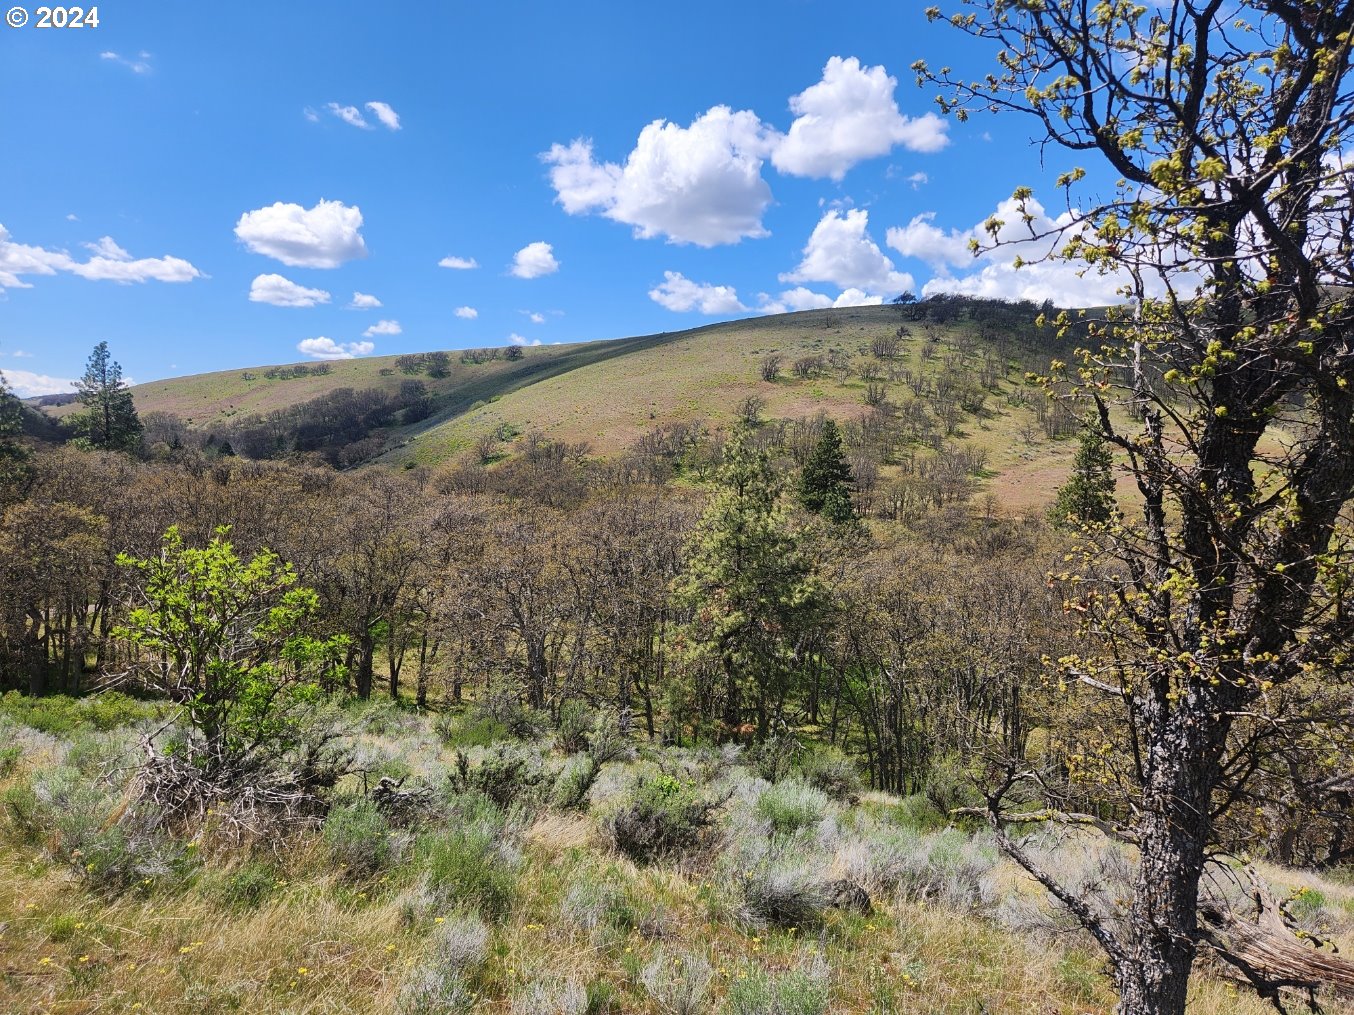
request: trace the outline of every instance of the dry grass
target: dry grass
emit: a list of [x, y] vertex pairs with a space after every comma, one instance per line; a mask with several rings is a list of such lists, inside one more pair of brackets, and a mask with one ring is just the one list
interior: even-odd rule
[[[660, 1013], [641, 976], [656, 956], [694, 955], [708, 960], [714, 974], [707, 1010], [719, 1011], [729, 984], [755, 967], [775, 973], [801, 968], [819, 954], [831, 970], [832, 1013], [892, 1013], [1109, 1013], [1114, 1000], [1099, 956], [1074, 937], [1050, 941], [1005, 929], [991, 919], [938, 905], [879, 899], [871, 916], [829, 910], [820, 928], [757, 929], [737, 922], [714, 856], [682, 866], [639, 866], [603, 851], [591, 816], [546, 811], [528, 827], [513, 906], [491, 929], [485, 964], [472, 977], [477, 1012], [505, 1012], [532, 984], [574, 981], [611, 1000], [597, 1011]], [[278, 853], [255, 854], [253, 871], [265, 871], [260, 901], [252, 907], [223, 891], [246, 861], [225, 848], [201, 860], [201, 872], [186, 885], [157, 884], [113, 898], [101, 896], [31, 848], [6, 839], [0, 817], [0, 1011], [7, 1014], [135, 1012], [193, 1015], [234, 1011], [270, 1015], [393, 1012], [402, 981], [428, 964], [440, 917], [451, 917], [456, 902], [410, 907], [424, 875], [411, 859], [364, 883], [342, 879], [315, 835], [305, 835]], [[1195, 987], [1191, 1015], [1257, 1015], [1271, 1009], [1227, 984], [1200, 976]], [[422, 734], [402, 726], [365, 739], [395, 757]], [[571, 890], [589, 880], [609, 886], [602, 901], [565, 904]], [[1352, 893], [1341, 885], [1303, 875], [1300, 879], [1330, 899], [1347, 900]], [[26, 766], [47, 765], [46, 745], [26, 758]], [[580, 907], [597, 906], [598, 918], [579, 919]], [[867, 802], [896, 804], [890, 797], [870, 792]], [[997, 879], [1009, 886], [1016, 875], [1004, 868]]]

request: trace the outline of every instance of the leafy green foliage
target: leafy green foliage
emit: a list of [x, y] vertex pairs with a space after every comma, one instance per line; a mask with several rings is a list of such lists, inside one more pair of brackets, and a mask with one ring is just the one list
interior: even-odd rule
[[183, 706], [203, 743], [188, 746], [204, 769], [266, 761], [302, 746], [307, 730], [306, 711], [320, 700], [322, 682], [335, 674], [345, 637], [319, 638], [308, 633], [320, 605], [315, 590], [296, 585], [295, 571], [267, 549], [246, 563], [237, 556], [222, 527], [205, 549], [186, 547], [176, 526], [164, 535], [160, 555], [142, 560], [121, 554], [117, 562], [142, 574], [141, 602], [112, 636], [134, 646], [140, 656], [137, 670], [147, 685]]

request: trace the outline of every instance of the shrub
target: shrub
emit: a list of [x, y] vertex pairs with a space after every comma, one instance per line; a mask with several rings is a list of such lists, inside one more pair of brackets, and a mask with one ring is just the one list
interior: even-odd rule
[[665, 1015], [695, 1015], [706, 1010], [705, 1001], [714, 973], [709, 961], [701, 954], [685, 953], [669, 956], [660, 948], [652, 960], [644, 966], [639, 978], [646, 992]]
[[398, 703], [387, 699], [373, 700], [369, 699], [354, 707], [361, 731], [379, 736], [410, 731], [420, 726], [419, 720]]
[[437, 966], [445, 971], [467, 974], [477, 969], [485, 960], [490, 928], [478, 917], [470, 913], [460, 912], [447, 918], [435, 928], [432, 943], [432, 957]]
[[567, 754], [573, 754], [587, 750], [596, 720], [595, 712], [584, 702], [577, 700], [566, 701], [560, 708], [559, 719], [555, 739], [560, 750]]
[[898, 824], [922, 831], [933, 831], [943, 829], [951, 823], [949, 817], [940, 811], [926, 794], [913, 794], [902, 798], [893, 814], [893, 818]]
[[505, 915], [510, 908], [515, 894], [516, 869], [498, 848], [501, 829], [484, 822], [476, 822], [455, 828], [428, 840], [426, 854], [429, 890], [437, 897], [451, 904], [470, 908], [491, 919]]
[[513, 690], [498, 688], [491, 692], [476, 708], [475, 717], [491, 719], [504, 727], [509, 736], [525, 740], [539, 739], [549, 727], [548, 717], [524, 704]]
[[973, 784], [961, 761], [953, 757], [946, 757], [936, 761], [929, 770], [923, 785], [923, 793], [940, 812], [948, 814], [959, 807], [981, 803]]
[[586, 1015], [588, 1008], [588, 999], [586, 991], [578, 981], [572, 980], [550, 983], [538, 981], [525, 987], [514, 995], [511, 1005], [511, 1015]]
[[599, 714], [594, 724], [588, 748], [588, 753], [599, 767], [609, 762], [634, 760], [635, 749], [619, 714], [612, 710], [607, 710]]
[[450, 974], [426, 966], [413, 969], [406, 976], [397, 994], [396, 1007], [400, 1015], [461, 1015], [472, 1010], [477, 996], [464, 978], [454, 973]]
[[434, 720], [433, 729], [440, 740], [447, 746], [466, 748], [476, 746], [488, 746], [497, 741], [507, 739], [509, 735], [507, 726], [490, 716], [481, 714], [456, 716], [449, 714], [441, 714]]
[[340, 803], [331, 808], [323, 827], [323, 839], [332, 859], [341, 865], [349, 878], [358, 879], [372, 877], [388, 866], [397, 856], [397, 844], [392, 840], [390, 825], [373, 803], [365, 799], [355, 799]]
[[62, 767], [45, 774], [26, 793], [18, 786], [5, 799], [12, 820], [29, 841], [42, 841], [51, 857], [71, 867], [91, 889], [112, 895], [169, 876], [185, 878], [191, 866], [184, 848], [155, 829], [150, 815], [126, 809], [121, 794], [115, 795], [74, 768]]
[[599, 770], [599, 765], [591, 755], [581, 754], [570, 758], [555, 779], [552, 791], [552, 803], [559, 808], [580, 808], [586, 803], [588, 793], [594, 782]]
[[650, 779], [641, 779], [627, 798], [603, 820], [603, 830], [616, 849], [639, 862], [647, 862], [688, 849], [698, 842], [702, 830], [711, 823], [711, 814], [723, 804], [727, 798], [716, 801], [701, 799], [692, 787], [669, 775], [661, 775]]
[[806, 752], [801, 761], [801, 776], [807, 784], [825, 793], [831, 798], [842, 801], [849, 800], [859, 794], [862, 785], [859, 772], [853, 761], [837, 748], [825, 745]]
[[747, 965], [730, 982], [725, 1008], [729, 1015], [822, 1015], [827, 1011], [830, 997], [829, 970], [822, 958], [815, 956], [805, 968], [775, 975], [756, 965]]
[[958, 830], [952, 829], [922, 836], [917, 850], [908, 856], [899, 881], [899, 889], [909, 898], [933, 900], [956, 909], [975, 908], [991, 901], [993, 896], [992, 874], [997, 864], [997, 850], [986, 836], [971, 837]]
[[911, 829], [884, 827], [865, 831], [838, 846], [836, 857], [836, 865], [846, 877], [865, 886], [875, 895], [890, 894], [905, 880], [915, 876], [917, 857], [924, 854], [921, 836]]
[[537, 790], [549, 790], [549, 782], [539, 752], [519, 745], [500, 743], [484, 753], [477, 764], [472, 767], [469, 755], [462, 751], [457, 752], [453, 781], [458, 789], [481, 792], [499, 807], [506, 809], [517, 801], [530, 802]]
[[742, 876], [742, 893], [746, 916], [752, 923], [804, 928], [815, 927], [821, 920], [823, 911], [831, 901], [824, 878], [824, 872], [819, 865], [781, 859], [762, 863]]
[[11, 745], [0, 748], [0, 778], [8, 777], [16, 770], [23, 755], [23, 749], [17, 745]]
[[271, 892], [276, 883], [276, 873], [267, 865], [254, 861], [248, 861], [238, 868], [224, 875], [218, 883], [216, 894], [224, 904], [241, 908], [254, 908], [261, 904]]
[[614, 870], [599, 871], [591, 867], [584, 867], [574, 873], [569, 889], [560, 904], [560, 914], [564, 920], [581, 929], [593, 933], [608, 931], [625, 933], [636, 925], [636, 914], [624, 886], [619, 884]]
[[802, 746], [798, 739], [789, 734], [781, 733], [769, 737], [764, 741], [750, 749], [746, 756], [747, 763], [758, 776], [774, 784], [789, 775], [797, 758], [802, 750]]
[[798, 781], [787, 780], [770, 787], [759, 797], [755, 809], [758, 816], [770, 823], [773, 833], [789, 836], [800, 829], [816, 824], [824, 817], [829, 803], [827, 796], [821, 791]]

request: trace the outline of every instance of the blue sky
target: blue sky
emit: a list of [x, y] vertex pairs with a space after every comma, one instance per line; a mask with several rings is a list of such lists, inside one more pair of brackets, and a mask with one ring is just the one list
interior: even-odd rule
[[[1105, 283], [1081, 282], [1065, 268], [1010, 270], [1010, 251], [975, 261], [963, 250], [968, 234], [1022, 183], [1053, 202], [1048, 183], [1066, 161], [1041, 166], [1028, 121], [1014, 116], [943, 122], [907, 67], [918, 57], [978, 73], [992, 56], [947, 26], [926, 24], [921, 3], [539, 4], [170, 3], [100, 3], [97, 29], [0, 29], [0, 368], [22, 394], [67, 389], [94, 343], [105, 339], [134, 380], [312, 358], [525, 343], [568, 342], [672, 330], [761, 312], [892, 298], [904, 286], [1091, 303], [1105, 300]], [[441, 267], [451, 257], [477, 267]]]

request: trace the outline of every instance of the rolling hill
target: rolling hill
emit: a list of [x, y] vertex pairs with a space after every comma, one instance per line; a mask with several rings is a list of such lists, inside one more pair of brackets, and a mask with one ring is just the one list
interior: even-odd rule
[[[192, 429], [226, 436], [250, 422], [347, 389], [393, 397], [413, 380], [426, 390], [427, 415], [409, 422], [399, 412], [374, 432], [372, 452], [363, 457], [383, 466], [440, 465], [467, 451], [481, 434], [495, 432], [513, 437], [534, 431], [553, 439], [589, 445], [591, 454], [605, 458], [621, 454], [646, 432], [662, 425], [699, 420], [714, 428], [730, 425], [749, 396], [763, 400], [762, 417], [771, 420], [806, 418], [823, 411], [843, 422], [869, 414], [868, 399], [881, 395], [896, 407], [934, 398], [937, 387], [957, 384], [981, 391], [981, 408], [969, 407], [947, 426], [946, 443], [985, 455], [990, 488], [1011, 508], [1044, 504], [1064, 475], [1071, 452], [1067, 441], [1047, 439], [1040, 426], [1042, 396], [1024, 384], [1024, 371], [1047, 364], [1051, 338], [1035, 333], [1025, 309], [966, 300], [943, 319], [906, 319], [898, 307], [884, 306], [809, 311], [749, 319], [648, 336], [523, 349], [515, 360], [496, 350], [476, 356], [450, 351], [444, 376], [433, 376], [405, 358], [390, 356], [332, 362], [325, 370], [257, 367], [155, 381], [132, 388], [140, 414], [171, 413]], [[875, 339], [896, 334], [901, 324], [906, 332], [894, 354], [881, 359], [870, 350]], [[780, 375], [772, 382], [761, 378], [761, 364], [767, 356], [781, 356]], [[817, 363], [804, 377], [792, 369], [798, 359]], [[63, 405], [49, 410], [56, 416], [72, 410]]]

